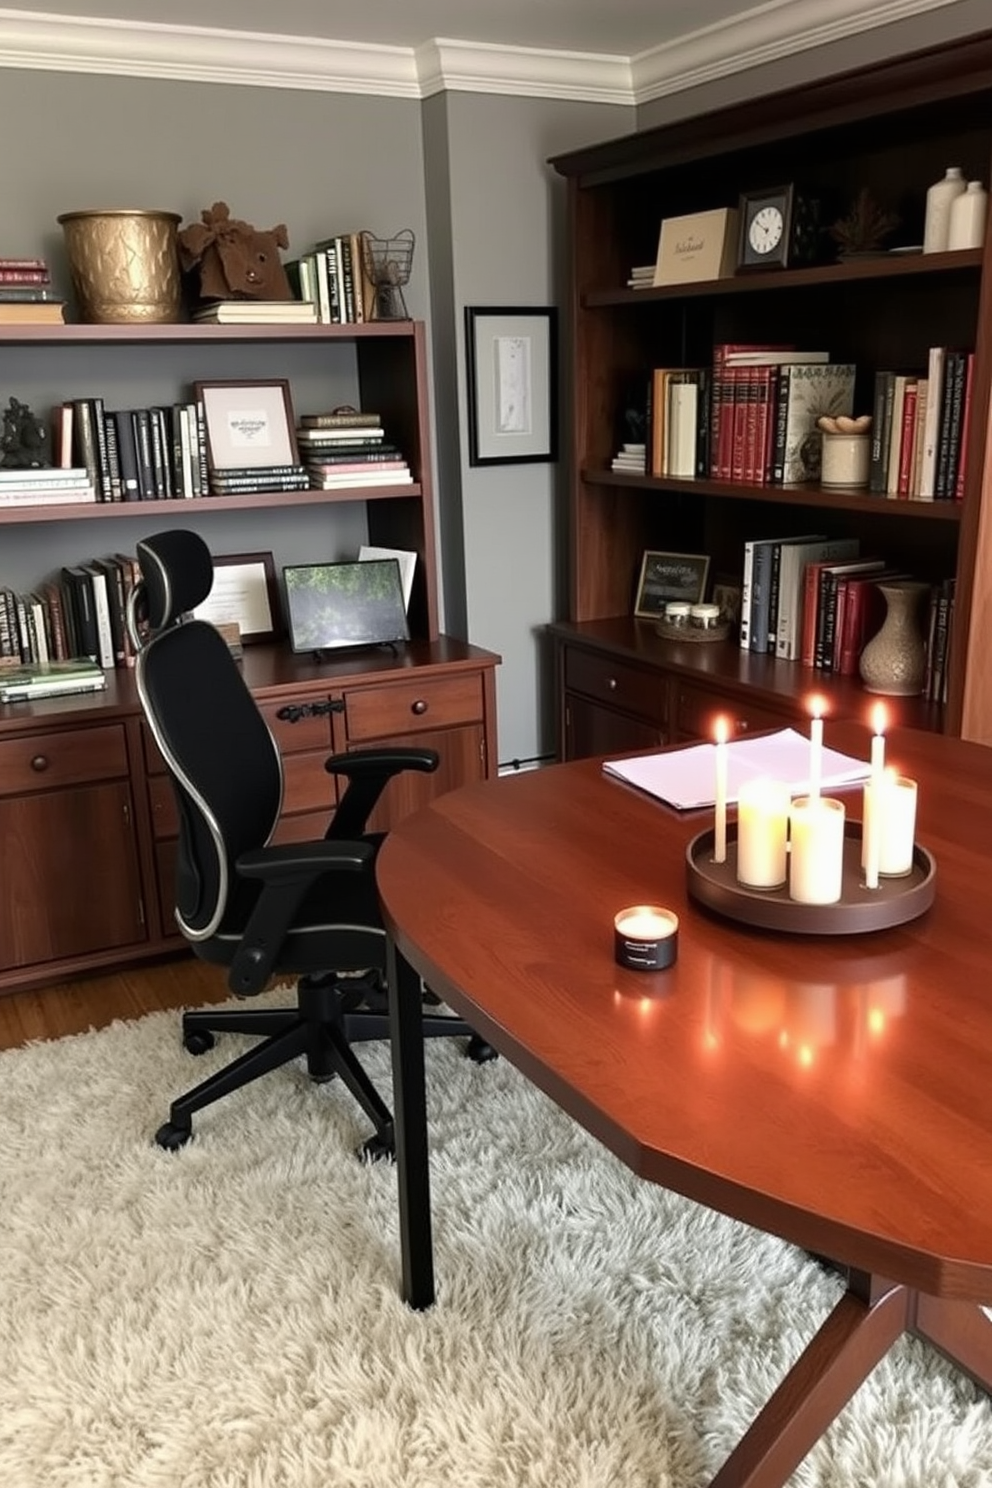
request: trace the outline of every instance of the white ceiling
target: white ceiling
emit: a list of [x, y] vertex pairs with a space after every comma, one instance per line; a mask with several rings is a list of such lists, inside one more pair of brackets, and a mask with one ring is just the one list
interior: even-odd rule
[[20, 11], [186, 26], [192, 26], [415, 48], [438, 37], [494, 45], [585, 52], [627, 57], [749, 12], [779, 11], [794, 0], [768, 0], [756, 6], [752, 0], [365, 0], [364, 4], [334, 0], [184, 0], [57, 0], [52, 4], [20, 4]]

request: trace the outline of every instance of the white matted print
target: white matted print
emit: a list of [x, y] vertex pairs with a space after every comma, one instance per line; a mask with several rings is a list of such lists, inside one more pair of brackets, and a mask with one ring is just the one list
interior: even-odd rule
[[247, 470], [296, 465], [299, 461], [289, 384], [285, 381], [225, 381], [195, 383], [195, 395], [203, 404], [209, 466], [214, 470], [242, 469]]
[[553, 307], [484, 308], [467, 307], [465, 313], [469, 419], [469, 464], [474, 465], [553, 461], [557, 456], [557, 310]]

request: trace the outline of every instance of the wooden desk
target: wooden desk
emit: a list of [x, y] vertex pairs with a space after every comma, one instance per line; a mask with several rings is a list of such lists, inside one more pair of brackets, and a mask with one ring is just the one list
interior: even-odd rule
[[[405, 1296], [416, 1307], [433, 1302], [423, 1051], [417, 1031], [416, 972], [523, 1072], [639, 1175], [850, 1267], [849, 1289], [717, 1476], [713, 1488], [770, 1488], [781, 1484], [903, 1330], [921, 1333], [985, 1386], [992, 1384], [992, 1324], [979, 1303], [992, 1301], [992, 1211], [987, 1201], [992, 1158], [992, 996], [992, 750], [922, 732], [894, 731], [887, 760], [921, 784], [917, 836], [938, 861], [937, 897], [927, 915], [905, 926], [857, 937], [798, 937], [754, 930], [711, 916], [688, 901], [683, 850], [709, 817], [683, 817], [602, 776], [598, 761], [583, 761], [449, 792], [393, 830], [379, 856], [378, 873], [387, 926], [395, 940], [393, 1024]], [[681, 916], [679, 962], [665, 973], [620, 970], [613, 961], [612, 920], [616, 909], [645, 900], [667, 905]], [[866, 758], [868, 728], [849, 724], [827, 727], [827, 744]], [[845, 793], [850, 814], [860, 816], [860, 791]]]

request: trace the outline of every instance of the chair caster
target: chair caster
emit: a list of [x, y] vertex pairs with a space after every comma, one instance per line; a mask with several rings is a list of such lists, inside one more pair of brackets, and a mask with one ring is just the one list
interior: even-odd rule
[[498, 1051], [479, 1035], [473, 1034], [470, 1038], [466, 1050], [466, 1056], [479, 1064], [490, 1062], [498, 1058]]
[[356, 1154], [364, 1163], [391, 1162], [395, 1159], [395, 1145], [392, 1130], [387, 1134], [375, 1133], [356, 1149]]
[[197, 1056], [204, 1054], [214, 1047], [216, 1040], [214, 1034], [208, 1030], [200, 1029], [195, 1029], [183, 1034], [182, 1040], [183, 1048], [192, 1055]]
[[185, 1145], [192, 1137], [192, 1131], [191, 1126], [178, 1126], [170, 1121], [163, 1124], [155, 1134], [155, 1143], [166, 1151], [177, 1151]]

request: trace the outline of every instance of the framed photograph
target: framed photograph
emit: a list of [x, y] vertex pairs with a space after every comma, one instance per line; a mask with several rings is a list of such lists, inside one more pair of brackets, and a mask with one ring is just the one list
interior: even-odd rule
[[218, 555], [213, 557], [214, 581], [209, 595], [194, 612], [196, 618], [207, 620], [221, 629], [237, 626], [241, 644], [248, 645], [274, 640], [281, 634], [278, 587], [272, 553]]
[[686, 554], [655, 551], [644, 551], [634, 610], [635, 616], [643, 618], [659, 618], [663, 613], [666, 602], [681, 601], [693, 604], [701, 603], [705, 595], [710, 562], [709, 555]]
[[478, 466], [518, 463], [545, 463], [557, 460], [557, 308], [515, 308], [465, 307], [469, 432], [469, 465]]
[[209, 467], [213, 470], [250, 470], [299, 464], [299, 458], [289, 383], [285, 380], [269, 381], [215, 381], [194, 383], [196, 398], [203, 403]]

